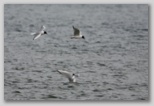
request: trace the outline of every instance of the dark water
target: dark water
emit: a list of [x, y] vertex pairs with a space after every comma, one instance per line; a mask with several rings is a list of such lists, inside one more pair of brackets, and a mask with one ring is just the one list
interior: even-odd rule
[[[148, 5], [97, 5], [92, 4], [90, 5], [81, 4], [77, 5], [54, 5], [33, 5], [5, 4], [4, 7], [4, 63], [4, 87], [5, 91], [4, 94], [5, 100], [149, 100], [148, 68], [148, 42], [149, 37], [148, 32]], [[68, 83], [67, 79], [55, 71], [59, 69], [67, 70], [79, 74], [77, 80], [77, 84]], [[43, 36], [34, 41], [30, 33], [38, 30], [41, 25], [45, 25], [47, 29], [48, 35]], [[86, 39], [70, 39], [70, 37], [73, 33], [72, 25], [73, 25], [81, 30]]]

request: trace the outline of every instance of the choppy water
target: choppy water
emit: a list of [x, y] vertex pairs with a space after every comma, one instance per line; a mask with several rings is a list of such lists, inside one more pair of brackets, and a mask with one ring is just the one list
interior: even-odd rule
[[[4, 9], [4, 66], [4, 78], [5, 100], [149, 100], [148, 70], [148, 41], [149, 37], [148, 32], [148, 5], [107, 5], [95, 5], [93, 4], [89, 5], [81, 4], [75, 5], [71, 4], [59, 5], [52, 4], [34, 5], [5, 4]], [[55, 71], [59, 69], [67, 70], [79, 74], [76, 84], [68, 83], [67, 79]], [[45, 25], [47, 28], [48, 35], [43, 36], [34, 41], [30, 33], [38, 30], [41, 25]], [[86, 39], [70, 39], [70, 37], [73, 33], [72, 25], [73, 25], [81, 30]]]

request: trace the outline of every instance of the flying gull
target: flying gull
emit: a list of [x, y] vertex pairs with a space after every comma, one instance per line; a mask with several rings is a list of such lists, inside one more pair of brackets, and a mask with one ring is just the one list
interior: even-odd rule
[[33, 40], [37, 39], [41, 36], [46, 34], [48, 33], [44, 30], [46, 29], [44, 25], [42, 26], [41, 27], [40, 31], [39, 31], [35, 33], [31, 33], [31, 35], [35, 35], [34, 36]]
[[76, 76], [73, 72], [72, 74], [67, 71], [59, 70], [57, 70], [58, 72], [67, 78], [68, 78], [69, 82], [76, 82], [76, 78], [74, 77]]
[[79, 38], [85, 39], [85, 38], [81, 33], [81, 31], [77, 28], [76, 28], [73, 26], [72, 26], [74, 31], [74, 35], [70, 37], [72, 38], [70, 39], [81, 39]]

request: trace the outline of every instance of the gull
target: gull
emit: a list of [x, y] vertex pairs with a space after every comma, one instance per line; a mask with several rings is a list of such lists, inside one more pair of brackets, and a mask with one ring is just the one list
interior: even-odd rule
[[81, 39], [79, 38], [85, 39], [85, 38], [81, 33], [81, 31], [73, 26], [72, 26], [74, 31], [74, 35], [70, 37], [72, 38], [70, 39]]
[[63, 75], [67, 78], [68, 78], [69, 82], [74, 82], [72, 83], [76, 82], [76, 80], [75, 76], [76, 76], [73, 72], [72, 74], [67, 71], [61, 70], [57, 70], [59, 73]]
[[42, 26], [41, 27], [40, 31], [39, 31], [35, 33], [31, 33], [31, 35], [35, 35], [34, 36], [33, 40], [37, 39], [41, 36], [46, 34], [48, 33], [44, 30], [46, 29], [44, 25]]

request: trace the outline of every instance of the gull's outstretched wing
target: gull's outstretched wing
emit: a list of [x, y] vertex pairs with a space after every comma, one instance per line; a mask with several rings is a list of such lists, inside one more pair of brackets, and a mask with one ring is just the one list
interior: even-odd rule
[[67, 79], [71, 82], [73, 82], [72, 76], [69, 72], [61, 70], [58, 70], [59, 73], [63, 75], [67, 78], [69, 78]]
[[46, 29], [47, 28], [43, 25], [42, 24], [40, 31], [42, 31]]
[[34, 36], [33, 40], [34, 40], [40, 37], [41, 35], [41, 33], [35, 33]]
[[79, 36], [80, 34], [80, 30], [76, 28], [73, 26], [72, 25], [74, 32], [74, 36]]
[[35, 35], [37, 33], [33, 32], [35, 33], [31, 33], [30, 35]]

